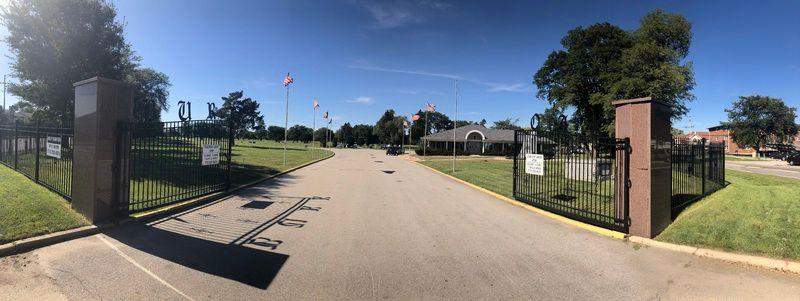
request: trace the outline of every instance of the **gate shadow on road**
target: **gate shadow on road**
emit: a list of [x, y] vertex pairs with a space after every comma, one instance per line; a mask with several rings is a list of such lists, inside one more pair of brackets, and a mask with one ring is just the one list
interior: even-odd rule
[[[230, 198], [192, 208], [150, 223], [133, 223], [104, 233], [123, 244], [132, 248], [193, 270], [231, 280], [262, 289], [266, 289], [289, 258], [289, 255], [275, 252], [286, 241], [265, 236], [265, 231], [274, 226], [301, 228], [307, 221], [288, 217], [299, 210], [319, 211], [329, 198], [321, 197], [296, 197], [271, 195], [270, 192], [282, 185], [283, 181], [277, 180], [244, 190]], [[184, 275], [183, 281], [192, 279], [191, 275]]]

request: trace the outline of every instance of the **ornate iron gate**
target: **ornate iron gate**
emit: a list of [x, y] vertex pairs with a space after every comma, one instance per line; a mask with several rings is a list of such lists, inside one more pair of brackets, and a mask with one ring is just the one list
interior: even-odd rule
[[120, 200], [118, 209], [122, 214], [127, 214], [203, 196], [226, 190], [230, 187], [230, 169], [233, 134], [228, 123], [222, 120], [200, 120], [196, 121], [164, 122], [144, 124], [140, 123], [124, 123], [119, 126], [117, 167], [120, 178], [118, 183]]
[[565, 123], [556, 129], [550, 129], [522, 130], [515, 130], [515, 152], [514, 159], [513, 192], [515, 199], [552, 212], [595, 225], [627, 233], [629, 224], [629, 163], [630, 145], [628, 139], [601, 138], [593, 137], [570, 131]]

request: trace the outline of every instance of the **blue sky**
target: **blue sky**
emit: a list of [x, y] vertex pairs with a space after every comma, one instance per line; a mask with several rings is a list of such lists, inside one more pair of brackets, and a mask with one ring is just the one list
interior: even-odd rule
[[[163, 115], [165, 120], [177, 120], [177, 100], [193, 101], [193, 117], [204, 116], [204, 103], [240, 89], [260, 103], [267, 124], [283, 124], [285, 91], [281, 82], [286, 72], [291, 71], [295, 79], [290, 92], [290, 124], [312, 124], [312, 99], [318, 98], [323, 110], [330, 110], [337, 123], [374, 123], [386, 108], [394, 108], [399, 114], [410, 115], [430, 100], [444, 113], [452, 116], [454, 108], [453, 81], [459, 78], [459, 119], [491, 121], [513, 117], [523, 126], [533, 113], [542, 111], [547, 103], [535, 97], [536, 88], [530, 80], [551, 51], [561, 48], [559, 41], [569, 29], [607, 21], [627, 29], [634, 29], [643, 15], [655, 8], [682, 14], [692, 22], [694, 35], [688, 60], [693, 61], [697, 84], [694, 93], [697, 99], [690, 104], [693, 127], [700, 130], [726, 119], [724, 111], [738, 95], [762, 94], [782, 98], [789, 106], [800, 107], [800, 2], [794, 1], [685, 1], [555, 1], [551, 2], [411, 0], [391, 1], [179, 1], [137, 0], [133, 1], [113, 1], [125, 22], [127, 39], [143, 59], [142, 64], [168, 74], [173, 84], [170, 97], [172, 108]], [[7, 55], [0, 58], [0, 73], [9, 72]], [[688, 129], [689, 117], [677, 122], [677, 127]]]

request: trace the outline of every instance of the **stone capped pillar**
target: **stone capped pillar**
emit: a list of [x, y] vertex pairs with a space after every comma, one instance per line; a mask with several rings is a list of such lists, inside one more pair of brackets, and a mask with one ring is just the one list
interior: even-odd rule
[[670, 106], [664, 103], [647, 97], [642, 98], [614, 101], [615, 111], [616, 138], [629, 138], [631, 147], [629, 167], [631, 185], [629, 192], [629, 207], [630, 223], [629, 234], [649, 238], [655, 237], [671, 223], [671, 147], [672, 143], [670, 113]]
[[75, 83], [75, 105], [72, 199], [72, 207], [78, 212], [94, 223], [112, 220], [116, 210], [114, 191], [114, 160], [117, 153], [116, 130], [120, 121], [130, 122], [133, 118], [133, 89], [123, 82], [99, 77], [95, 77]]

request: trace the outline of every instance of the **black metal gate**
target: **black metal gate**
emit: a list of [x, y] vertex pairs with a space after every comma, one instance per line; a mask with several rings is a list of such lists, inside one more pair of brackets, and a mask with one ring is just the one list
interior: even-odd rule
[[704, 139], [697, 141], [677, 139], [673, 141], [671, 152], [671, 186], [671, 196], [672, 214], [674, 218], [686, 207], [701, 198], [726, 186], [725, 173], [725, 147], [723, 143], [709, 143]]
[[629, 139], [593, 138], [564, 129], [543, 131], [523, 130], [515, 130], [515, 145], [513, 191], [515, 199], [552, 212], [595, 225], [627, 233], [629, 224], [629, 200], [628, 195], [629, 163]]
[[72, 168], [73, 148], [73, 128], [36, 126], [26, 126], [15, 124], [13, 125], [0, 125], [0, 163], [19, 172], [39, 184], [69, 200], [71, 199], [73, 172]]
[[121, 200], [118, 209], [122, 214], [127, 214], [203, 196], [226, 190], [230, 187], [230, 169], [233, 134], [228, 123], [222, 120], [186, 121], [150, 123], [124, 123], [119, 126], [118, 137], [118, 151], [117, 166], [121, 178], [117, 180], [118, 194]]

